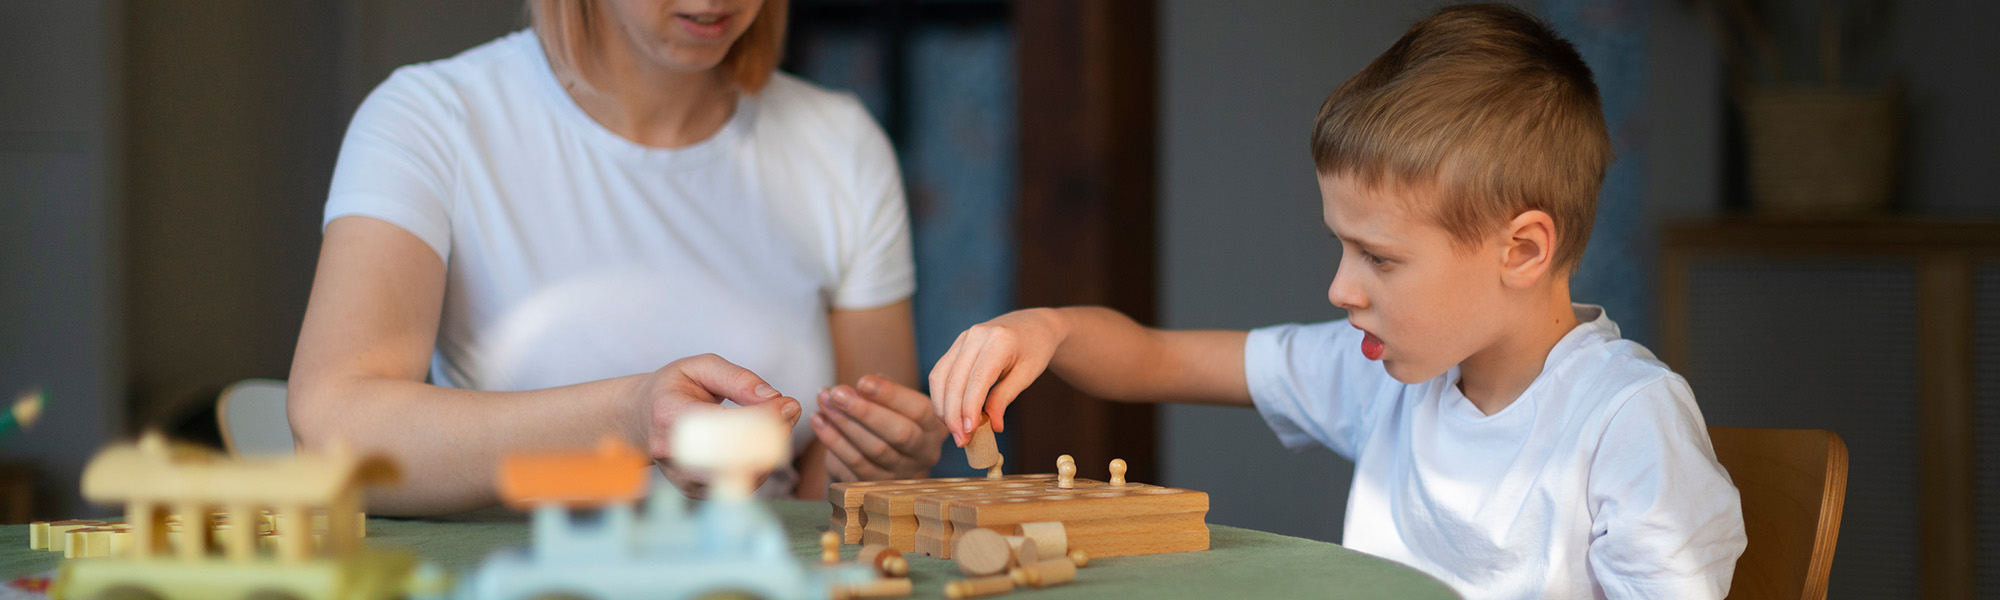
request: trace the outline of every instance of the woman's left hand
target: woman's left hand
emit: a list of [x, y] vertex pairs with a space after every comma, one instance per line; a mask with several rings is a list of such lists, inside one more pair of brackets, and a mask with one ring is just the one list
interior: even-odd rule
[[922, 478], [938, 460], [947, 431], [935, 414], [927, 396], [882, 377], [871, 375], [862, 377], [853, 387], [842, 385], [821, 392], [818, 398], [820, 409], [811, 419], [811, 427], [835, 460], [827, 462], [828, 476], [833, 481]]

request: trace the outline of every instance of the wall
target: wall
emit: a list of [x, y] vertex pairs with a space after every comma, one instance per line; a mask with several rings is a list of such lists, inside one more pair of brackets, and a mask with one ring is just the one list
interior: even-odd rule
[[41, 385], [51, 405], [33, 430], [0, 435], [0, 460], [33, 464], [43, 472], [37, 486], [44, 513], [80, 506], [77, 483], [84, 462], [122, 423], [119, 399], [123, 391], [117, 306], [117, 224], [121, 217], [116, 197], [116, 87], [110, 76], [116, 67], [116, 6], [101, 1], [12, 3], [0, 25], [0, 117], [0, 397], [10, 404], [17, 391]]

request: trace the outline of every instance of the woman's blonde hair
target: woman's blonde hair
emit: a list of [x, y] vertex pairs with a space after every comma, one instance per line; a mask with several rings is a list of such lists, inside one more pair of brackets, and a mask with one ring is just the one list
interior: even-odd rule
[[[591, 87], [589, 76], [596, 58], [596, 36], [601, 34], [593, 24], [593, 11], [602, 10], [595, 0], [529, 0], [528, 6], [531, 23], [551, 64], [559, 74], [569, 73], [573, 78], [564, 84]], [[746, 31], [736, 41], [717, 68], [724, 70], [730, 80], [746, 92], [756, 93], [768, 82], [780, 62], [785, 34], [788, 0], [764, 0], [762, 9]]]

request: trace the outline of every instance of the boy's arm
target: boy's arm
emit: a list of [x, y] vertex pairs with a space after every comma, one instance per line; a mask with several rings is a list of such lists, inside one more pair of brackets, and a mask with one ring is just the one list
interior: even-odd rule
[[1587, 556], [1592, 574], [1608, 597], [1722, 598], [1728, 591], [1736, 562], [1747, 542], [1737, 489], [1716, 459], [1704, 422], [1684, 381], [1673, 376], [1644, 386], [1623, 403], [1607, 424], [1587, 479], [1594, 532]]
[[965, 331], [929, 374], [933, 406], [961, 446], [983, 411], [989, 416], [996, 431], [1004, 430], [1003, 416], [1006, 406], [1045, 370], [1051, 368], [1066, 381], [1085, 393], [1113, 400], [1143, 402], [1185, 402], [1250, 406], [1251, 401], [1244, 374], [1244, 331], [1165, 331], [1144, 327], [1116, 311], [1099, 307], [1029, 309], [1010, 313]]

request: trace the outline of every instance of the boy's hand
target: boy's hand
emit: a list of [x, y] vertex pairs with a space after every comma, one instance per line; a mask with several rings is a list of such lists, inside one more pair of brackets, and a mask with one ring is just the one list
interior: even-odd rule
[[953, 436], [957, 445], [964, 446], [982, 411], [989, 415], [994, 432], [1004, 431], [1003, 415], [1006, 407], [1045, 370], [1067, 334], [1064, 322], [1056, 309], [1038, 308], [1012, 312], [971, 328], [962, 333], [930, 373], [931, 399], [935, 411]]
[[942, 423], [929, 412], [929, 400], [922, 394], [886, 378], [872, 375], [863, 377], [852, 387], [843, 385], [821, 392], [818, 398], [821, 411], [812, 416], [811, 425], [818, 437], [835, 459], [826, 463], [830, 481], [901, 479], [921, 477], [938, 461], [946, 431]]

